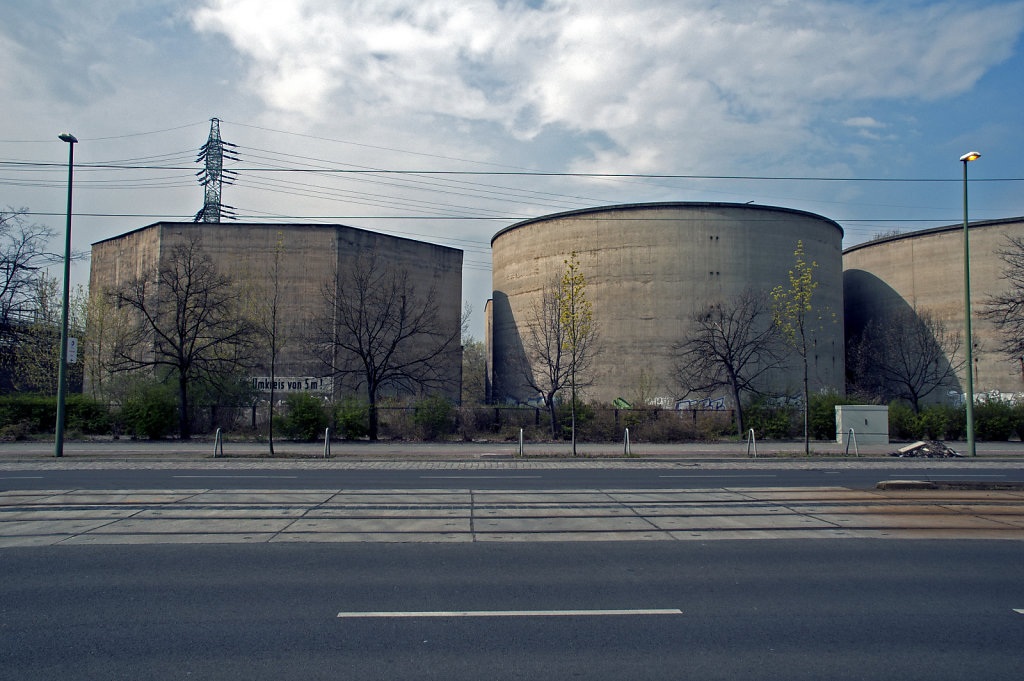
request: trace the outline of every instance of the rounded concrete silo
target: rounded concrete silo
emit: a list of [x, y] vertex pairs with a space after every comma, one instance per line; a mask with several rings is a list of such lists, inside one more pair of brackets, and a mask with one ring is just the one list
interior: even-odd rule
[[[685, 339], [693, 316], [706, 305], [727, 300], [750, 289], [767, 291], [779, 285], [787, 287], [798, 242], [802, 242], [807, 261], [817, 262], [813, 308], [826, 314], [810, 356], [810, 388], [844, 388], [842, 269], [842, 228], [832, 220], [804, 211], [746, 204], [674, 202], [618, 205], [560, 213], [519, 222], [500, 231], [492, 238], [493, 296], [489, 316], [491, 396], [497, 402], [527, 402], [538, 397], [523, 378], [530, 348], [527, 329], [544, 287], [564, 273], [566, 260], [575, 250], [587, 281], [586, 294], [599, 327], [602, 350], [594, 365], [592, 382], [585, 392], [586, 399], [609, 402], [619, 397], [633, 402], [639, 396], [651, 403], [672, 408], [681, 394], [675, 375], [674, 346]], [[795, 354], [790, 368], [774, 375], [771, 388], [799, 395], [801, 368]]]
[[[844, 288], [846, 331], [850, 340], [856, 339], [868, 323], [874, 320], [883, 323], [902, 311], [926, 312], [949, 332], [964, 334], [964, 282], [963, 273], [964, 237], [962, 223], [881, 238], [848, 248], [844, 254]], [[1006, 292], [1011, 286], [1004, 276], [1007, 265], [999, 253], [1012, 247], [1010, 239], [1024, 239], [1024, 217], [974, 222], [969, 225], [969, 237], [973, 350], [973, 383], [976, 394], [1019, 400], [1024, 393], [1024, 358], [1007, 355], [1002, 349], [1003, 341], [998, 328], [984, 313], [991, 297]], [[929, 395], [929, 401], [960, 403], [966, 390], [966, 373], [962, 365], [967, 353], [961, 347], [946, 361], [958, 368], [956, 384], [947, 385]]]

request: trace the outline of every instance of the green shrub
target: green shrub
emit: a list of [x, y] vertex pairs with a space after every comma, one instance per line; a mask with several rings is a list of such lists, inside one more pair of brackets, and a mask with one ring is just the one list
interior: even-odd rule
[[56, 422], [56, 397], [51, 395], [23, 394], [15, 394], [0, 397], [0, 427], [13, 424], [19, 431], [27, 428], [30, 433], [54, 432]]
[[917, 417], [917, 423], [918, 429], [922, 436], [932, 440], [938, 440], [948, 437], [950, 415], [946, 409], [942, 407], [928, 407], [921, 410]]
[[1014, 405], [1015, 431], [1018, 437], [1024, 442], [1024, 402]]
[[[0, 430], [10, 426], [7, 437], [21, 438], [34, 433], [53, 433], [56, 425], [56, 396], [25, 394], [16, 394], [0, 397]], [[77, 394], [70, 394], [66, 396], [65, 425], [65, 432], [75, 431], [80, 433], [101, 434], [109, 432], [110, 428], [109, 408], [89, 397]]]
[[[575, 416], [577, 436], [577, 440], [583, 439], [582, 435], [591, 421], [595, 419], [595, 410], [593, 406], [583, 403], [577, 396], [576, 401]], [[556, 417], [562, 433], [562, 439], [567, 440], [572, 440], [572, 410], [571, 401], [561, 401], [556, 407]]]
[[975, 431], [978, 439], [988, 441], [1007, 441], [1016, 429], [1017, 423], [1013, 407], [1007, 403], [996, 401], [986, 401], [976, 404], [974, 409], [975, 421]]
[[31, 422], [26, 421], [9, 422], [0, 427], [0, 441], [18, 441], [27, 439], [31, 435], [33, 431]]
[[796, 434], [796, 422], [800, 412], [799, 407], [789, 403], [781, 404], [763, 397], [759, 397], [749, 403], [744, 410], [744, 426], [746, 430], [753, 429], [758, 439], [786, 439], [792, 437]]
[[178, 409], [176, 392], [171, 385], [152, 382], [140, 383], [133, 386], [132, 390], [122, 403], [119, 419], [125, 431], [135, 437], [145, 437], [151, 439], [160, 439], [173, 433], [178, 425]]
[[414, 405], [413, 421], [419, 429], [421, 437], [427, 440], [432, 440], [444, 435], [448, 435], [454, 431], [455, 423], [455, 414], [453, 404], [441, 395], [433, 395], [421, 400]]
[[92, 398], [84, 395], [69, 395], [66, 400], [66, 428], [72, 430], [87, 434], [106, 434], [110, 432], [111, 426], [111, 414], [107, 405], [99, 402]]
[[334, 418], [335, 430], [339, 438], [350, 440], [359, 439], [369, 434], [369, 403], [355, 395], [349, 395], [334, 405]]
[[856, 404], [860, 401], [840, 395], [836, 391], [831, 390], [827, 392], [811, 395], [808, 419], [808, 427], [811, 438], [817, 440], [834, 440], [836, 436], [835, 406], [840, 405]]
[[889, 433], [891, 438], [899, 440], [919, 440], [923, 434], [920, 421], [909, 404], [901, 401], [895, 401], [889, 404], [888, 414], [889, 418]]
[[278, 428], [285, 436], [294, 440], [313, 441], [323, 435], [329, 423], [327, 410], [323, 401], [316, 396], [309, 393], [290, 393], [284, 398], [285, 408], [285, 415], [277, 416], [275, 422]]
[[966, 410], [965, 406], [953, 407], [955, 406], [947, 405], [941, 408], [946, 416], [946, 427], [945, 438], [949, 440], [962, 440], [966, 438]]

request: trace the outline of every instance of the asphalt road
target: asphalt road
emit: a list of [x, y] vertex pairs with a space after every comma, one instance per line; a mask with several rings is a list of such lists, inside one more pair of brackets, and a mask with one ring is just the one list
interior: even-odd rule
[[441, 544], [341, 544], [12, 548], [0, 551], [5, 577], [0, 582], [0, 658], [5, 679], [36, 679], [474, 679], [914, 679], [1019, 678], [1024, 655], [1024, 543], [976, 541], [781, 540], [772, 542]]
[[728, 487], [842, 486], [857, 489], [873, 488], [880, 480], [905, 479], [945, 481], [956, 480], [997, 482], [1024, 481], [1024, 471], [1020, 468], [931, 468], [921, 465], [884, 468], [839, 468], [823, 463], [820, 468], [807, 469], [775, 468], [702, 468], [700, 464], [685, 463], [673, 468], [474, 469], [465, 467], [448, 469], [354, 469], [295, 467], [216, 469], [85, 469], [0, 470], [0, 490], [95, 489], [135, 489], [160, 490], [205, 489], [468, 489], [505, 490], [713, 488]]

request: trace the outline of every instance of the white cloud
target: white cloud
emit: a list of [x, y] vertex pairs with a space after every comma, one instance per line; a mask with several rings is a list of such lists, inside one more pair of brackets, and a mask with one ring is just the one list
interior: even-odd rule
[[842, 124], [849, 127], [864, 128], [882, 128], [887, 127], [885, 123], [878, 121], [872, 117], [867, 116], [847, 118]]
[[[1024, 25], [1024, 5], [1020, 2], [978, 9], [954, 4], [898, 6], [833, 2], [766, 2], [759, 5], [669, 0], [642, 0], [625, 5], [614, 0], [553, 0], [535, 8], [521, 2], [426, 0], [364, 0], [356, 4], [306, 0], [212, 0], [192, 16], [200, 31], [224, 34], [250, 61], [249, 83], [270, 106], [321, 121], [343, 116], [412, 116], [423, 123], [438, 115], [494, 123], [520, 139], [530, 139], [547, 126], [606, 136], [614, 146], [576, 160], [576, 168], [650, 171], [688, 168], [685, 150], [693, 156], [722, 152], [724, 139], [736, 155], [777, 154], [816, 143], [809, 131], [823, 106], [883, 99], [932, 99], [966, 92], [987, 69], [1008, 57]], [[847, 125], [875, 127], [868, 117], [847, 118]], [[984, 34], [985, 41], [962, 39], [964, 34]]]

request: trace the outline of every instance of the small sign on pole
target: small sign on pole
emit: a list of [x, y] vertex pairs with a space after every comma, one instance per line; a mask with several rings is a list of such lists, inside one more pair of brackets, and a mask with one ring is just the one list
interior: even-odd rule
[[78, 344], [78, 339], [75, 337], [67, 337], [67, 354], [66, 361], [70, 364], [74, 364], [77, 362]]

